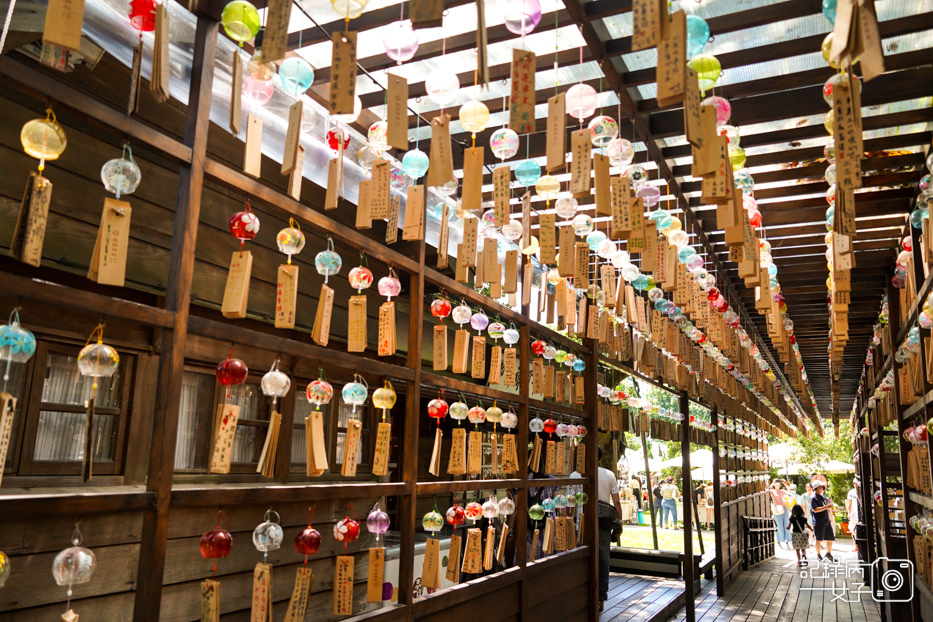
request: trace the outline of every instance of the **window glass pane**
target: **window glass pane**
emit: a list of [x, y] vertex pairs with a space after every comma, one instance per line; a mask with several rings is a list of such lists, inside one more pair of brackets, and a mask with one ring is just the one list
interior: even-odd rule
[[206, 466], [206, 464], [197, 465], [197, 454], [199, 438], [199, 426], [210, 431], [210, 422], [201, 422], [199, 404], [211, 401], [214, 381], [213, 376], [191, 372], [184, 372], [182, 378], [181, 394], [179, 414], [178, 435], [175, 460], [175, 469], [193, 469]]
[[0, 469], [13, 466], [14, 453], [12, 444], [17, 442], [17, 437], [18, 423], [20, 419], [20, 414], [25, 405], [23, 397], [27, 365], [23, 364], [10, 364], [8, 373], [6, 363], [2, 363], [2, 369], [4, 374], [9, 373], [9, 379], [4, 381], [2, 387], [3, 392], [9, 393], [18, 400], [14, 411], [11, 441], [11, 445], [7, 453], [5, 465], [0, 465]]
[[[306, 437], [304, 419], [309, 416], [312, 411], [312, 405], [307, 401], [306, 397], [302, 392], [298, 392], [295, 398], [294, 409], [294, 427], [292, 439], [292, 465], [302, 466], [306, 465], [306, 446], [305, 448]], [[325, 422], [326, 420], [326, 411], [325, 413]]]
[[[39, 421], [34, 456], [35, 461], [75, 462], [83, 460], [84, 455], [87, 415], [83, 413], [67, 413], [51, 411], [40, 411]], [[94, 461], [112, 461], [114, 452], [114, 440], [116, 417], [111, 415], [94, 415]]]
[[[344, 447], [346, 438], [346, 434], [342, 432], [337, 433], [336, 450], [336, 464], [343, 464], [344, 458]], [[366, 443], [366, 437], [363, 436], [359, 445], [357, 455], [357, 464], [366, 464], [363, 459], [363, 447]]]
[[237, 463], [257, 463], [265, 440], [265, 435], [268, 429], [264, 427], [238, 425], [235, 434], [232, 456], [232, 462]]
[[221, 387], [221, 392], [219, 396], [221, 403], [225, 400], [226, 393], [225, 389], [229, 389], [229, 403], [240, 406], [239, 420], [268, 420], [268, 410], [261, 407], [260, 399], [266, 399], [262, 394], [258, 384], [242, 384], [225, 387]]
[[[49, 353], [41, 402], [55, 404], [84, 405], [91, 397], [93, 378], [80, 376], [77, 366], [77, 357], [53, 353]], [[123, 367], [121, 366], [113, 377], [101, 377], [97, 379], [98, 385], [95, 397], [95, 405], [100, 408], [119, 408], [120, 389]]]

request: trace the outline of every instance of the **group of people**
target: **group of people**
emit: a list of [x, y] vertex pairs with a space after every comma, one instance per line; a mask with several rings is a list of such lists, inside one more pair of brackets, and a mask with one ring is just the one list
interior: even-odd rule
[[[776, 534], [777, 546], [796, 551], [798, 567], [809, 565], [806, 554], [813, 542], [818, 560], [837, 561], [832, 552], [835, 535], [835, 507], [833, 502], [827, 495], [827, 481], [824, 475], [814, 473], [803, 494], [797, 495], [795, 485], [787, 480], [776, 479], [772, 483], [769, 491], [771, 500], [771, 512], [777, 529]], [[853, 489], [848, 492], [845, 506], [850, 526], [854, 529], [860, 522], [858, 489], [860, 481], [856, 477]]]
[[[678, 529], [678, 500], [681, 496], [681, 492], [672, 477], [661, 478], [657, 473], [651, 473], [651, 487], [646, 486], [646, 479], [644, 474], [640, 473], [623, 478], [635, 501], [639, 510], [649, 508], [648, 495], [653, 495], [654, 518], [657, 525], [663, 528]], [[704, 482], [701, 481], [694, 491], [694, 498], [701, 524], [705, 521], [705, 529], [710, 529], [714, 516], [714, 489], [711, 481]]]

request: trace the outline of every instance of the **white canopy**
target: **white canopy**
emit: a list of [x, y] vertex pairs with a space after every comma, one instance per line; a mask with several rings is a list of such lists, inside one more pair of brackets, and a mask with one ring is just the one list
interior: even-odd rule
[[832, 474], [839, 474], [855, 472], [855, 468], [853, 464], [848, 463], [836, 460], [828, 460], [817, 465], [811, 465], [791, 464], [780, 471], [789, 475], [809, 475], [813, 473]]

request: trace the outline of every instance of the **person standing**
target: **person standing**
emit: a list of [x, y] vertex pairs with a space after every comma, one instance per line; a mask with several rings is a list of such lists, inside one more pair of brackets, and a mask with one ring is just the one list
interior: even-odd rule
[[661, 483], [656, 473], [652, 477], [653, 488], [651, 492], [654, 497], [654, 504], [655, 524], [660, 527], [662, 522], [663, 511], [662, 504], [663, 499], [661, 489]]
[[710, 524], [714, 517], [715, 508], [714, 497], [714, 489], [712, 481], [708, 481], [705, 488], [706, 506], [706, 529], [710, 530]]
[[806, 518], [804, 508], [799, 504], [795, 504], [790, 513], [790, 517], [788, 524], [792, 534], [792, 543], [797, 556], [797, 566], [800, 567], [808, 564], [806, 557], [806, 551], [809, 546], [809, 536], [810, 526]]
[[[677, 505], [676, 500], [679, 496], [679, 491], [677, 487], [673, 482], [673, 477], [668, 477], [662, 485], [661, 490], [663, 514], [662, 521], [671, 527], [668, 528], [678, 529]], [[670, 515], [671, 519], [669, 522], [667, 516]]]
[[812, 536], [812, 529], [814, 522], [811, 506], [811, 502], [814, 494], [811, 483], [807, 483], [806, 486], [805, 492], [798, 497], [798, 504], [803, 507], [807, 520], [811, 527], [810, 534], [811, 540], [811, 544], [813, 543]]
[[790, 546], [791, 539], [787, 529], [787, 509], [785, 505], [785, 492], [782, 487], [780, 480], [774, 480], [770, 491], [772, 516], [777, 529], [776, 534], [776, 545], [790, 550]]
[[860, 560], [867, 563], [867, 557], [865, 549], [867, 542], [866, 528], [861, 506], [860, 489], [860, 481], [859, 477], [855, 477], [853, 483], [853, 488], [848, 492], [846, 500], [846, 510], [849, 524], [849, 528], [856, 546], [856, 550]]
[[821, 480], [816, 480], [812, 483], [816, 493], [811, 501], [811, 506], [814, 518], [814, 528], [815, 546], [818, 560], [822, 561], [821, 548], [825, 543], [826, 553], [826, 559], [832, 562], [836, 561], [831, 554], [833, 544], [835, 537], [831, 518], [833, 505], [830, 499], [823, 494], [826, 489], [825, 485]]
[[[612, 533], [615, 528], [616, 524], [621, 525], [620, 518], [622, 514], [618, 483], [615, 474], [610, 470], [601, 466], [598, 469], [598, 502], [599, 538], [599, 611], [603, 611], [604, 603], [608, 597], [609, 580], [610, 548]], [[598, 446], [598, 460], [601, 461], [603, 456], [603, 448]]]
[[630, 485], [637, 504], [637, 508], [641, 511], [642, 507], [641, 483], [637, 476], [633, 474], [631, 478]]

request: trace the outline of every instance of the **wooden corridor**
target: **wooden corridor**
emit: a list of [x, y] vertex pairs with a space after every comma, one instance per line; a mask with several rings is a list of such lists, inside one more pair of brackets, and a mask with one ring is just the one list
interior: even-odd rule
[[[728, 587], [724, 598], [716, 598], [715, 582], [704, 581], [696, 600], [696, 620], [700, 622], [727, 621], [761, 622], [881, 622], [880, 609], [868, 594], [862, 594], [860, 599], [852, 595], [846, 597], [854, 603], [833, 596], [831, 578], [801, 578], [794, 552], [779, 549], [776, 557], [740, 574], [736, 581]], [[671, 579], [615, 574], [610, 577], [610, 590], [600, 622], [655, 622], [686, 619], [683, 597], [683, 582]], [[854, 546], [843, 539], [834, 549], [837, 567], [856, 560]], [[838, 592], [844, 583], [851, 590], [857, 589], [858, 578], [843, 579], [841, 575], [834, 580]], [[810, 563], [809, 570], [819, 572], [812, 548], [808, 555]]]

